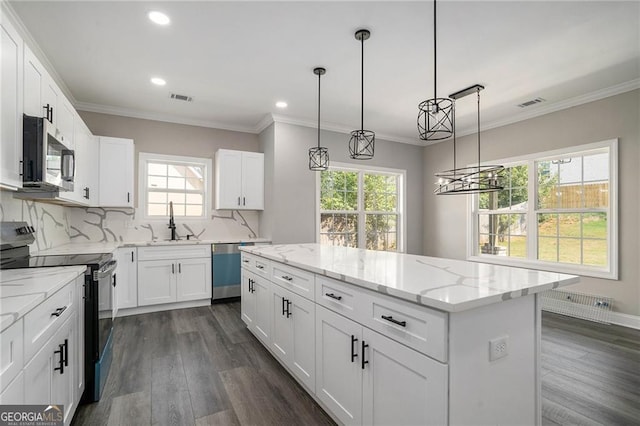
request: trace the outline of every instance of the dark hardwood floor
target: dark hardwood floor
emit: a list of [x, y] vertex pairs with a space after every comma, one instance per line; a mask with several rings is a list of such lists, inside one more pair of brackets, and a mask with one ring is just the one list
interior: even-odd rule
[[[117, 318], [114, 336], [114, 360], [102, 399], [97, 403], [80, 406], [73, 421], [75, 425], [297, 425], [334, 424], [330, 418], [307, 394], [245, 327], [240, 318], [240, 302], [234, 302], [204, 307]], [[597, 324], [546, 313], [543, 317], [542, 367], [543, 425], [640, 425], [640, 331]]]

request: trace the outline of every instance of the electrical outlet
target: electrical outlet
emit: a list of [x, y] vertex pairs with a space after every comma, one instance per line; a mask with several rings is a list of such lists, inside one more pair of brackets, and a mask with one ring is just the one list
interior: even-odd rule
[[496, 338], [489, 341], [489, 361], [495, 361], [506, 356], [508, 353], [508, 346], [509, 336], [502, 336], [497, 338]]

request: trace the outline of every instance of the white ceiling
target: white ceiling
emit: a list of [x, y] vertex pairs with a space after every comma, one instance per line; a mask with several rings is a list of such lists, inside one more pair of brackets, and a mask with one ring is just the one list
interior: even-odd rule
[[[255, 132], [268, 114], [277, 114], [282, 119], [316, 126], [317, 114], [317, 78], [311, 70], [318, 65], [328, 69], [322, 80], [322, 120], [326, 128], [349, 131], [360, 127], [360, 46], [353, 33], [361, 27], [371, 30], [371, 38], [365, 42], [365, 128], [376, 131], [377, 137], [418, 144], [416, 122], [418, 102], [433, 96], [432, 2], [309, 2], [128, 1], [22, 2], [10, 3], [69, 90], [76, 108]], [[476, 83], [486, 86], [481, 96], [483, 129], [598, 98], [640, 87], [640, 2], [588, 1], [555, 2], [472, 1], [444, 1], [438, 3], [438, 96], [446, 95]], [[471, 96], [458, 101], [458, 131], [465, 134], [475, 128], [475, 98]], [[145, 15], [152, 9], [168, 13], [172, 22], [167, 28], [152, 24]], [[545, 102], [523, 110], [515, 105], [536, 97], [545, 98]], [[169, 100], [169, 92], [193, 96], [192, 104]], [[168, 84], [160, 88], [149, 83], [150, 76], [162, 76]], [[283, 111], [273, 105], [283, 99], [290, 105]]]

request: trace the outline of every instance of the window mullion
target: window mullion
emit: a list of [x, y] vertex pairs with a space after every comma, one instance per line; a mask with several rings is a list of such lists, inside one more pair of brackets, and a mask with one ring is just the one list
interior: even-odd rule
[[528, 171], [528, 183], [527, 188], [528, 192], [527, 215], [527, 224], [528, 228], [527, 237], [527, 253], [526, 258], [532, 260], [536, 260], [538, 256], [537, 254], [538, 246], [537, 206], [539, 202], [538, 197], [538, 174], [536, 161], [527, 161]]
[[366, 216], [364, 200], [364, 172], [359, 170], [358, 175], [358, 248], [366, 248]]

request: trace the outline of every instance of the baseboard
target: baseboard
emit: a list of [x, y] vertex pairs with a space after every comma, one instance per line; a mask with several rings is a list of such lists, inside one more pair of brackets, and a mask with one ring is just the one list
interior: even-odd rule
[[211, 299], [205, 299], [203, 300], [189, 301], [145, 306], [135, 307], [137, 308], [119, 309], [117, 313], [117, 317], [121, 317], [148, 313], [165, 311], [179, 309], [207, 306], [211, 305]]
[[611, 325], [612, 324], [640, 330], [640, 316], [633, 315], [616, 312], [612, 312], [610, 318]]

